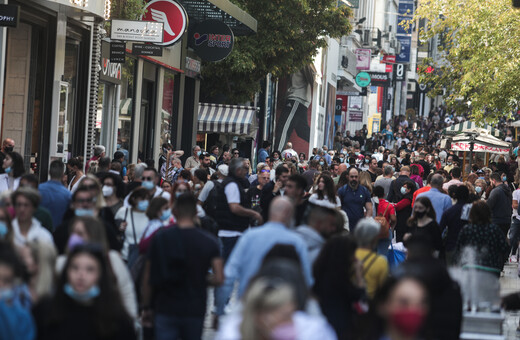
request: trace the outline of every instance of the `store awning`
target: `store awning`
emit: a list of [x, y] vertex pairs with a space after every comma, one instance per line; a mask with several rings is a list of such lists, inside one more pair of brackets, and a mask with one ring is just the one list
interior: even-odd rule
[[466, 133], [458, 135], [452, 138], [451, 143], [451, 150], [458, 151], [470, 151], [470, 144], [473, 143], [474, 144], [473, 149], [474, 152], [485, 152], [497, 154], [508, 154], [510, 149], [510, 143], [505, 142], [485, 132], [485, 129], [475, 136], [472, 140], [471, 136], [466, 134]]
[[256, 112], [258, 109], [254, 107], [205, 103], [199, 103], [198, 118], [198, 132], [209, 133], [224, 133], [236, 135], [253, 135], [257, 128], [256, 119]]
[[458, 134], [464, 132], [471, 132], [478, 128], [486, 129], [491, 135], [500, 138], [504, 137], [501, 131], [490, 125], [486, 124], [482, 125], [478, 125], [474, 122], [470, 121], [466, 121], [461, 123], [450, 126], [444, 129], [443, 133], [447, 135], [453, 135]]

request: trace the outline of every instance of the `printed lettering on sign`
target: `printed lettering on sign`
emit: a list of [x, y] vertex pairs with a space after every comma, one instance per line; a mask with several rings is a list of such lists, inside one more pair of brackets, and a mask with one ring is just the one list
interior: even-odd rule
[[103, 58], [103, 64], [102, 71], [105, 76], [121, 80], [121, 70], [122, 68], [120, 63], [111, 63], [109, 59], [107, 58]]

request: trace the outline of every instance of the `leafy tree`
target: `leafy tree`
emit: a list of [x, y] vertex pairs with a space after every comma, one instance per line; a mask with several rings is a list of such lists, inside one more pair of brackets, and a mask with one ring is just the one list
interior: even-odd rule
[[351, 27], [349, 21], [352, 11], [346, 6], [337, 7], [337, 0], [231, 0], [237, 5], [254, 17], [258, 23], [258, 29], [257, 34], [245, 37], [237, 37], [233, 51], [226, 59], [215, 63], [204, 63], [202, 74], [204, 78], [201, 94], [210, 97], [225, 95], [227, 103], [242, 103], [253, 99], [254, 95], [259, 89], [260, 80], [270, 72], [275, 78], [291, 74], [311, 63], [319, 48], [327, 46], [325, 36], [340, 37], [350, 33]]
[[112, 0], [111, 5], [111, 17], [115, 19], [119, 19], [138, 20], [143, 12], [146, 3], [142, 0]]
[[[428, 0], [421, 3], [416, 11], [415, 19], [426, 19], [426, 25], [420, 29], [420, 38], [423, 43], [437, 35], [443, 40], [439, 49], [442, 56], [439, 60], [435, 61], [430, 58], [425, 59], [419, 69], [421, 83], [429, 83], [433, 94], [442, 93], [442, 88], [446, 89], [445, 100], [449, 106], [459, 111], [468, 110], [466, 103], [471, 103], [472, 117], [477, 122], [491, 122], [518, 109], [520, 97], [520, 83], [517, 78], [520, 73], [520, 14], [511, 8], [511, 0], [482, 1], [478, 0]], [[436, 71], [427, 74], [426, 68], [431, 65]]]

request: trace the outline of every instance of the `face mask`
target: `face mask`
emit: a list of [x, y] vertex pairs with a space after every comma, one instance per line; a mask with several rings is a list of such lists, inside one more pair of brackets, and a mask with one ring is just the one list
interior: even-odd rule
[[411, 337], [417, 334], [423, 324], [425, 318], [425, 314], [422, 310], [416, 309], [399, 309], [392, 312], [390, 316], [390, 321], [395, 328], [400, 332], [407, 337]]
[[11, 167], [9, 167], [4, 170], [6, 174], [8, 174], [12, 171]]
[[182, 192], [175, 192], [176, 199], [177, 198], [178, 198], [184, 193]]
[[282, 340], [295, 339], [297, 338], [297, 334], [294, 323], [286, 323], [278, 326], [274, 328], [271, 332], [270, 340]]
[[323, 163], [325, 162], [321, 161], [319, 162], [320, 166], [323, 166], [325, 164]]
[[447, 165], [451, 165], [453, 163], [451, 162], [447, 162]]
[[201, 155], [201, 151], [198, 151], [197, 154], [197, 156], [200, 156]]
[[118, 149], [122, 148], [121, 147], [121, 144], [117, 144], [116, 147]]
[[175, 172], [179, 169], [176, 167], [174, 167], [173, 170]]
[[107, 197], [112, 196], [112, 195], [114, 191], [113, 187], [104, 185], [102, 188], [102, 192], [104, 197]]
[[11, 288], [2, 288], [4, 289], [0, 289], [0, 301], [9, 301], [13, 299], [15, 295], [14, 290]]
[[426, 211], [415, 211], [415, 216], [420, 219], [424, 217], [426, 213]]
[[196, 189], [194, 190], [199, 190], [201, 188], [201, 184], [197, 184], [199, 183], [195, 184], [194, 188]]
[[4, 239], [8, 232], [8, 229], [6, 223], [4, 221], [0, 221], [0, 239]]
[[476, 186], [475, 189], [478, 194], [480, 194], [482, 191], [482, 187]]
[[143, 181], [142, 183], [142, 187], [143, 187], [148, 190], [152, 190], [155, 186], [153, 182], [151, 181]]
[[502, 176], [502, 181], [505, 182], [507, 181], [507, 177], [505, 175], [503, 178]]
[[369, 160], [367, 159], [365, 159], [365, 163], [368, 164], [369, 162]]
[[143, 201], [139, 201], [137, 205], [137, 209], [142, 212], [145, 212], [147, 209], [149, 205], [149, 201], [145, 200], [141, 200]]
[[5, 151], [8, 153], [13, 152], [14, 148], [15, 147], [5, 147]]
[[357, 155], [361, 154], [359, 152], [355, 152], [355, 155], [359, 156]]
[[78, 217], [94, 217], [95, 214], [93, 209], [89, 209], [77, 208], [79, 209], [75, 209], [75, 215]]
[[160, 217], [161, 222], [162, 221], [166, 221], [170, 218], [171, 214], [171, 212], [168, 208], [166, 211], [165, 209]]
[[273, 160], [276, 161], [280, 159], [278, 157], [274, 157]]
[[64, 285], [64, 292], [71, 298], [79, 302], [87, 302], [95, 298], [100, 295], [100, 291], [99, 286], [95, 285], [88, 290], [88, 291], [84, 293], [80, 293], [75, 290], [71, 285], [67, 283], [67, 284]]
[[85, 243], [84, 239], [76, 234], [72, 234], [69, 238], [67, 245], [68, 250], [70, 251], [77, 246]]
[[401, 187], [400, 191], [402, 195], [405, 195], [406, 193], [406, 189], [403, 185], [403, 187]]
[[484, 180], [486, 178], [484, 177], [480, 177], [478, 178]]

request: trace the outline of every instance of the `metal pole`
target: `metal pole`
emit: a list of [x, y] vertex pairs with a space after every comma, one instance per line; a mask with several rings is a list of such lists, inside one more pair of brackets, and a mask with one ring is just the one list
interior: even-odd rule
[[[4, 89], [5, 81], [4, 83], [5, 76], [6, 50], [7, 50], [6, 46], [7, 36], [7, 27], [1, 27], [0, 30], [0, 105], [3, 107], [0, 110], [0, 136], [1, 136], [3, 129], [2, 123], [3, 119], [4, 95]], [[6, 0], [0, 0], [0, 4], [6, 4], [9, 2]]]

